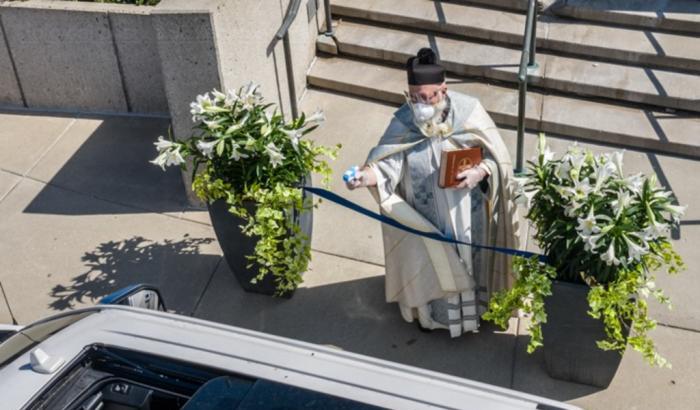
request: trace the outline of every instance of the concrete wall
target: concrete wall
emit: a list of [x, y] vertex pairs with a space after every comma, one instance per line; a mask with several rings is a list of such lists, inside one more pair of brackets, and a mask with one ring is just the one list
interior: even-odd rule
[[[252, 80], [261, 85], [261, 91], [268, 101], [276, 102], [285, 115], [290, 115], [290, 102], [287, 79], [287, 73], [282, 40], [273, 44], [273, 39], [287, 11], [290, 0], [229, 0], [221, 3], [213, 15], [222, 84], [226, 88], [236, 88]], [[306, 72], [314, 56], [315, 43], [318, 30], [315, 10], [312, 6], [310, 16], [307, 3], [318, 4], [313, 0], [303, 0], [299, 9], [297, 17], [290, 29], [290, 40], [295, 89], [298, 99], [302, 94], [306, 85]]]
[[[96, 111], [166, 113], [171, 115], [176, 135], [181, 138], [189, 135], [189, 103], [198, 94], [214, 88], [237, 88], [251, 80], [261, 84], [261, 91], [268, 101], [275, 102], [286, 115], [290, 115], [290, 100], [282, 41], [271, 44], [291, 0], [163, 0], [155, 7], [48, 0], [28, 0], [20, 2], [0, 2], [0, 106]], [[306, 87], [306, 73], [315, 55], [315, 40], [323, 20], [323, 0], [303, 0], [290, 31], [295, 90], [299, 99]]]
[[4, 27], [0, 15], [0, 105], [4, 104], [19, 107], [24, 106], [23, 100], [12, 61], [8, 50], [6, 38], [4, 34]]
[[[149, 14], [153, 8], [95, 3], [40, 0], [0, 3], [0, 18], [4, 40], [9, 52], [4, 54], [0, 45], [0, 69], [14, 61], [14, 81], [24, 94], [24, 101], [16, 99], [17, 92], [0, 92], [0, 105], [23, 106], [30, 108], [54, 108], [70, 110], [155, 113], [167, 113], [167, 108], [160, 65], [155, 45], [154, 33]], [[0, 79], [2, 85], [13, 82], [3, 70]]]

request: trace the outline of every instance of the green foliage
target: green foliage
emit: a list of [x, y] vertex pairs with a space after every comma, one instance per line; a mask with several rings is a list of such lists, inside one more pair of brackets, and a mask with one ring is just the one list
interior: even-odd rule
[[601, 349], [623, 351], [628, 344], [641, 353], [650, 364], [664, 366], [668, 364], [656, 351], [648, 332], [657, 325], [648, 315], [647, 297], [652, 296], [660, 303], [670, 305], [670, 301], [655, 284], [655, 272], [664, 269], [671, 274], [684, 270], [683, 260], [673, 249], [668, 237], [669, 229], [677, 223], [685, 208], [674, 204], [672, 194], [657, 186], [655, 176], [647, 177], [640, 174], [625, 177], [623, 170], [623, 156], [621, 152], [597, 155], [573, 145], [561, 159], [554, 159], [541, 134], [536, 161], [529, 161], [525, 184], [520, 187], [519, 196], [527, 200], [530, 207], [527, 217], [535, 227], [535, 239], [547, 257], [549, 266], [515, 257], [514, 268], [517, 279], [514, 288], [496, 295], [490, 303], [487, 318], [504, 327], [513, 310], [521, 309], [533, 314], [532, 340], [528, 348], [530, 352], [542, 343], [539, 325], [546, 320], [546, 315], [537, 302], [551, 290], [541, 282], [555, 278], [548, 273], [556, 272], [556, 279], [590, 285], [588, 298], [591, 316], [604, 322], [607, 339], [597, 343]]
[[542, 345], [543, 339], [540, 325], [548, 320], [544, 308], [544, 297], [551, 295], [551, 280], [556, 279], [556, 271], [551, 266], [541, 263], [536, 256], [531, 258], [515, 257], [513, 263], [513, 268], [517, 279], [513, 288], [493, 295], [489, 303], [489, 309], [483, 316], [484, 320], [489, 320], [506, 330], [508, 322], [514, 311], [521, 309], [532, 316], [531, 323], [528, 328], [530, 339], [527, 349], [529, 354]]
[[[300, 230], [294, 216], [311, 210], [315, 205], [304, 200], [300, 184], [312, 173], [320, 174], [324, 185], [328, 184], [332, 169], [324, 158], [334, 159], [341, 145], [331, 148], [319, 145], [304, 137], [317, 128], [324, 119], [320, 111], [307, 118], [303, 113], [299, 119], [288, 121], [274, 109], [273, 104], [264, 104], [255, 84], [250, 84], [237, 90], [229, 90], [226, 94], [216, 91], [198, 96], [191, 106], [196, 133], [186, 141], [176, 142], [160, 137], [156, 144], [159, 154], [153, 163], [162, 167], [173, 165], [185, 166], [187, 158], [193, 163], [193, 191], [202, 200], [211, 202], [222, 199], [228, 203], [230, 212], [244, 219], [243, 233], [257, 239], [254, 255], [248, 255], [249, 262], [258, 268], [259, 273], [254, 282], [272, 274], [277, 286], [277, 294], [283, 294], [296, 288], [302, 281], [301, 274], [307, 269], [310, 258], [310, 241]], [[245, 205], [254, 202], [254, 212], [249, 212]]]

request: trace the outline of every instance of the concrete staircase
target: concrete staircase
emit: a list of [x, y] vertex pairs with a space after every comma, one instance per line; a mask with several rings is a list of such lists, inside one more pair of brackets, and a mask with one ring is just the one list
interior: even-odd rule
[[[559, 0], [548, 6], [537, 25], [538, 69], [531, 72], [526, 125], [531, 130], [639, 149], [700, 159], [700, 2], [693, 0], [647, 0], [642, 7], [635, 1]], [[402, 0], [332, 0], [332, 12], [337, 25], [335, 38], [319, 38], [318, 58], [308, 74], [308, 83], [315, 87], [396, 104], [404, 102], [402, 92], [407, 88], [402, 67], [408, 57], [421, 47], [431, 46], [438, 52], [450, 76], [448, 80], [450, 88], [478, 97], [499, 125], [509, 127], [517, 125], [517, 73], [525, 21], [524, 10], [527, 0], [458, 1]]]

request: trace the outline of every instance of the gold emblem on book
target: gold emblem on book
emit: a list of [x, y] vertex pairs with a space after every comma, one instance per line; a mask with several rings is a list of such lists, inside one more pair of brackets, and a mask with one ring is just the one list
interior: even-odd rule
[[458, 165], [458, 169], [462, 170], [465, 169], [471, 168], [473, 165], [473, 161], [469, 158], [463, 158], [459, 161]]

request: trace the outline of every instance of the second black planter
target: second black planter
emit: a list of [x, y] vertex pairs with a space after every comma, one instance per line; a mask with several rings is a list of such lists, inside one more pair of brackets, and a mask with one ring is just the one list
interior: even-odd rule
[[605, 351], [597, 347], [596, 342], [606, 338], [603, 322], [588, 315], [589, 305], [587, 299], [589, 287], [584, 285], [555, 281], [552, 284], [552, 295], [545, 298], [545, 310], [547, 314], [547, 322], [542, 325], [544, 358], [547, 372], [553, 378], [605, 388], [611, 383], [623, 356], [618, 351]]
[[[218, 200], [208, 206], [212, 224], [230, 270], [234, 273], [243, 289], [248, 292], [258, 293], [268, 295], [275, 295], [276, 285], [272, 274], [267, 274], [263, 279], [254, 283], [250, 283], [259, 273], [257, 264], [250, 261], [246, 256], [253, 255], [258, 238], [246, 236], [239, 227], [245, 224], [243, 220], [228, 211], [229, 207], [225, 200]], [[302, 232], [311, 240], [313, 222], [312, 209], [299, 215], [294, 215], [294, 219], [300, 227]], [[255, 202], [248, 202], [244, 204], [249, 213], [255, 213]], [[305, 201], [310, 204], [311, 196], [305, 194]], [[293, 292], [289, 292], [281, 296], [291, 297]], [[252, 263], [252, 267], [246, 267]]]

